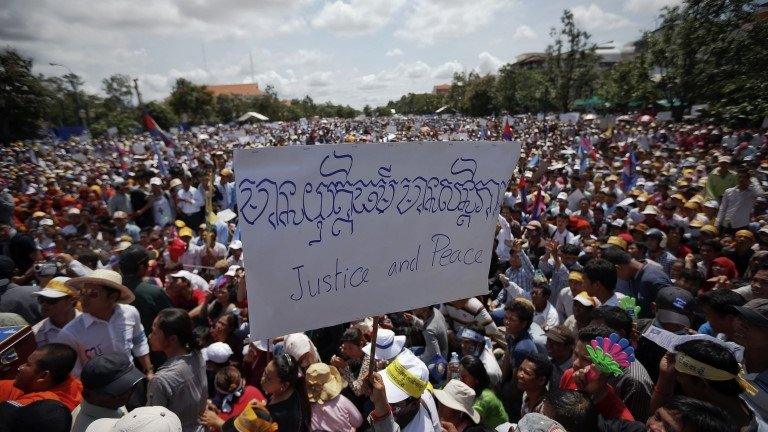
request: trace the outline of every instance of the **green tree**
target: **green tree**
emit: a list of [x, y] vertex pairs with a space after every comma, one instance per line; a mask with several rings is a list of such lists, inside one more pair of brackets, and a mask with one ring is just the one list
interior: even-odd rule
[[32, 74], [32, 60], [24, 57], [12, 48], [0, 52], [0, 142], [8, 142], [12, 140], [31, 138], [35, 137], [40, 129], [50, 100], [41, 77]]
[[171, 108], [165, 102], [150, 101], [144, 105], [144, 109], [148, 112], [161, 128], [168, 130], [167, 129], [178, 124], [179, 120]]
[[512, 64], [506, 64], [500, 68], [496, 81], [495, 96], [496, 105], [501, 109], [513, 113], [522, 113], [547, 111], [553, 108], [549, 96], [546, 77], [542, 71], [534, 69], [527, 69], [518, 67]]
[[468, 74], [464, 72], [455, 72], [453, 76], [450, 90], [445, 96], [445, 103], [455, 110], [461, 111], [464, 103], [464, 94], [466, 89], [468, 78]]
[[634, 58], [620, 61], [614, 67], [603, 74], [598, 84], [597, 95], [609, 103], [612, 111], [625, 112], [632, 108], [645, 108], [652, 105], [660, 96], [650, 76], [651, 68], [646, 52], [640, 51]]
[[204, 124], [214, 118], [214, 98], [213, 94], [202, 86], [198, 86], [183, 78], [178, 78], [175, 83], [168, 101], [169, 105], [179, 117], [186, 117], [188, 122], [192, 124]]
[[497, 110], [494, 91], [496, 79], [494, 75], [479, 76], [476, 72], [471, 72], [468, 76], [460, 111], [469, 115], [478, 116], [483, 116], [491, 114]]
[[644, 40], [647, 52], [653, 65], [657, 67], [655, 79], [659, 90], [669, 102], [678, 99], [683, 104], [676, 112], [677, 117], [681, 115], [683, 110], [696, 103], [709, 102], [713, 111], [729, 116], [742, 116], [756, 124], [768, 111], [768, 83], [765, 73], [768, 68], [768, 22], [757, 15], [757, 2], [746, 0], [686, 0], [682, 6], [666, 9], [661, 17], [662, 23], [657, 31], [647, 34]]
[[598, 58], [595, 45], [590, 43], [590, 34], [576, 26], [572, 12], [566, 9], [561, 18], [561, 29], [551, 28], [550, 35], [554, 38], [554, 42], [547, 47], [546, 72], [547, 79], [558, 108], [562, 111], [569, 111], [573, 101], [578, 98], [588, 96], [592, 93], [596, 83]]
[[105, 102], [116, 109], [125, 109], [131, 106], [133, 92], [131, 80], [127, 75], [121, 74], [115, 74], [102, 80], [102, 88], [106, 95]]

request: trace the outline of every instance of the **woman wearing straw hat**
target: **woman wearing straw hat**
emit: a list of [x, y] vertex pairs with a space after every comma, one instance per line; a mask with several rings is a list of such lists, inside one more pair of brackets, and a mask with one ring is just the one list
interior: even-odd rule
[[307, 370], [305, 376], [308, 398], [312, 405], [312, 431], [326, 431], [353, 432], [362, 425], [363, 419], [361, 414], [352, 402], [340, 393], [346, 385], [339, 372], [334, 366], [330, 366], [324, 363], [314, 363]]
[[481, 432], [489, 430], [480, 424], [480, 415], [473, 406], [475, 397], [475, 391], [463, 382], [454, 379], [448, 382], [443, 389], [434, 390], [433, 394], [437, 402], [437, 407], [443, 430], [447, 432]]

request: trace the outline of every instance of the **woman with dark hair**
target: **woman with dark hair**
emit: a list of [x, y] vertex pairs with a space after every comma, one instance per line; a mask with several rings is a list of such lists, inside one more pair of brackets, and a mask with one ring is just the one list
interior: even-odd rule
[[222, 342], [228, 344], [234, 353], [230, 360], [235, 362], [240, 363], [242, 359], [242, 353], [243, 349], [242, 338], [238, 338], [237, 333], [236, 335], [239, 325], [239, 321], [238, 317], [231, 313], [225, 313], [219, 317], [213, 325], [211, 332], [211, 336], [214, 342]]
[[154, 320], [150, 337], [150, 346], [153, 351], [162, 351], [168, 359], [158, 370], [148, 385], [147, 398], [147, 406], [163, 406], [176, 413], [181, 421], [184, 432], [194, 432], [200, 427], [199, 418], [205, 409], [208, 395], [205, 368], [199, 346], [193, 332], [192, 320], [185, 310], [176, 308], [163, 309]]
[[473, 389], [476, 395], [474, 409], [481, 415], [481, 423], [488, 428], [494, 429], [499, 425], [508, 421], [508, 416], [501, 401], [490, 388], [490, 379], [482, 362], [478, 357], [472, 355], [468, 355], [461, 358], [460, 377], [461, 381]]
[[304, 381], [299, 372], [299, 363], [288, 354], [281, 354], [269, 362], [262, 376], [261, 387], [268, 396], [269, 400], [267, 407], [272, 417], [279, 427], [279, 432], [309, 432], [311, 427], [311, 407]]

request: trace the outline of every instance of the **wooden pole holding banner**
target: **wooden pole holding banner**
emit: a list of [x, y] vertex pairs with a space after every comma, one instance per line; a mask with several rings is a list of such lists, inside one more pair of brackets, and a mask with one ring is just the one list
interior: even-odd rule
[[369, 372], [369, 376], [375, 372], [376, 372], [376, 368], [375, 353], [376, 347], [377, 335], [379, 324], [380, 316], [374, 316], [373, 319], [373, 327], [371, 337], [371, 348], [369, 358], [369, 366], [368, 370]]

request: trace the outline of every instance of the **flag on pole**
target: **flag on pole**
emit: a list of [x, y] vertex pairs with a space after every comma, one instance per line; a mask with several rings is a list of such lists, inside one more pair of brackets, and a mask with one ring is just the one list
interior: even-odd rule
[[540, 184], [534, 200], [529, 211], [531, 214], [531, 220], [539, 220], [543, 211], [547, 208], [543, 201], [542, 190], [543, 189]]
[[160, 139], [164, 142], [167, 147], [173, 147], [175, 146], [171, 135], [164, 131], [156, 122], [151, 116], [148, 112], [144, 111], [142, 115], [143, 122], [146, 129], [155, 137]]
[[511, 141], [512, 139], [512, 130], [510, 125], [508, 119], [505, 119], [505, 122], [502, 135], [502, 139], [505, 141]]
[[623, 168], [621, 177], [622, 181], [622, 190], [626, 192], [635, 186], [638, 178], [636, 170], [637, 159], [634, 150], [630, 147], [628, 152], [623, 162], [624, 167]]
[[152, 143], [152, 147], [158, 162], [158, 168], [161, 175], [165, 177], [169, 175], [169, 173], [163, 157], [158, 148], [157, 142], [153, 138]]
[[523, 176], [518, 183], [518, 191], [520, 195], [521, 211], [527, 211], [527, 182]]

